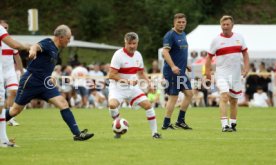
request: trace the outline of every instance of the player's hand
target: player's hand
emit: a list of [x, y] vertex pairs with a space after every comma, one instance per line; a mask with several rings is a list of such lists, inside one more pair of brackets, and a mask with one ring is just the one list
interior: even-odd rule
[[244, 79], [248, 74], [249, 72], [249, 69], [245, 69], [245, 67], [242, 72], [242, 75]]
[[187, 66], [186, 68], [188, 72], [191, 72], [192, 70], [190, 66]]
[[36, 59], [37, 52], [32, 50], [31, 48], [29, 51], [29, 58], [32, 59]]
[[176, 66], [174, 66], [171, 68], [173, 73], [177, 75], [181, 74], [180, 73], [180, 69]]

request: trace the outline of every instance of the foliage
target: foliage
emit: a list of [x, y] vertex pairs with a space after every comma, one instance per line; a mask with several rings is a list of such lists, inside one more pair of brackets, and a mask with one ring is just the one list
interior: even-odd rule
[[94, 0], [78, 0], [74, 1], [60, 0], [46, 0], [42, 1], [28, 0], [1, 0], [0, 4], [1, 16], [3, 18], [9, 20], [11, 27], [10, 34], [28, 34], [27, 27], [27, 10], [30, 8], [37, 8], [39, 11], [39, 25], [40, 29], [38, 34], [52, 34], [53, 29], [60, 24], [68, 24], [72, 29], [75, 39], [97, 42], [102, 42], [119, 46], [123, 46], [123, 37], [126, 32], [133, 31], [137, 32], [140, 37], [139, 49], [145, 57], [147, 61], [157, 57], [157, 49], [162, 46], [162, 39], [165, 33], [172, 27], [173, 15], [178, 12], [184, 12], [187, 16], [188, 24], [186, 30], [187, 34], [200, 24], [218, 24], [220, 17], [225, 14], [233, 15], [236, 23], [243, 24], [272, 24], [276, 22], [276, 1], [268, 0], [236, 0], [232, 1], [214, 0], [147, 0], [132, 1], [130, 0], [106, 0], [102, 1]]

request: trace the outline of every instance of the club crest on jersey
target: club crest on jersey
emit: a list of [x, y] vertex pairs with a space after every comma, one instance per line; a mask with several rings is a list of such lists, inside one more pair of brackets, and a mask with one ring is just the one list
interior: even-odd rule
[[239, 46], [241, 44], [240, 41], [241, 40], [236, 40], [236, 42]]

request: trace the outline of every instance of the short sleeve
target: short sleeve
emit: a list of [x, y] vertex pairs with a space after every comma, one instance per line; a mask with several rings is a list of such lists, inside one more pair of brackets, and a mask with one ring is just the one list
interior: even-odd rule
[[111, 61], [110, 68], [112, 68], [116, 70], [119, 70], [121, 68], [121, 64], [119, 56], [120, 54], [119, 55], [118, 51], [116, 51], [113, 56]]
[[214, 39], [211, 44], [210, 47], [209, 52], [208, 50], [208, 55], [211, 56], [215, 56], [217, 50], [216, 45], [216, 39]]
[[0, 25], [0, 41], [2, 41], [2, 39], [3, 39], [7, 36], [9, 35], [4, 27]]
[[243, 36], [240, 36], [241, 40], [242, 48], [242, 52], [247, 51], [247, 49], [248, 49], [244, 39]]
[[49, 40], [51, 39], [48, 38], [46, 39], [44, 39], [39, 42], [38, 43], [38, 44], [41, 48], [42, 52], [48, 52], [48, 51], [50, 47], [50, 45], [48, 44], [50, 44]]
[[167, 48], [171, 49], [172, 45], [172, 32], [170, 31], [168, 32], [167, 32], [163, 39], [163, 48]]

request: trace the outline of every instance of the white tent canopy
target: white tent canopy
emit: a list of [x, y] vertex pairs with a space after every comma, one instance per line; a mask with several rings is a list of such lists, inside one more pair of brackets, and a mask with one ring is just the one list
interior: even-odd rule
[[[68, 47], [79, 47], [84, 48], [97, 49], [114, 50], [122, 48], [120, 47], [111, 45], [95, 43], [93, 42], [88, 42], [76, 40], [74, 40], [74, 37], [72, 37], [70, 43], [69, 42]], [[12, 38], [20, 42], [25, 43], [34, 44], [38, 42], [43, 39], [47, 38], [51, 38], [53, 36], [39, 35], [11, 35]]]
[[[235, 24], [233, 30], [233, 32], [239, 33], [244, 37], [248, 50], [250, 58], [256, 59], [260, 59], [271, 58], [276, 59], [276, 25], [245, 25]], [[204, 50], [209, 51], [211, 43], [214, 38], [221, 33], [221, 29], [220, 25], [199, 25], [191, 32], [187, 36], [189, 47], [189, 52], [194, 51], [200, 52]]]

